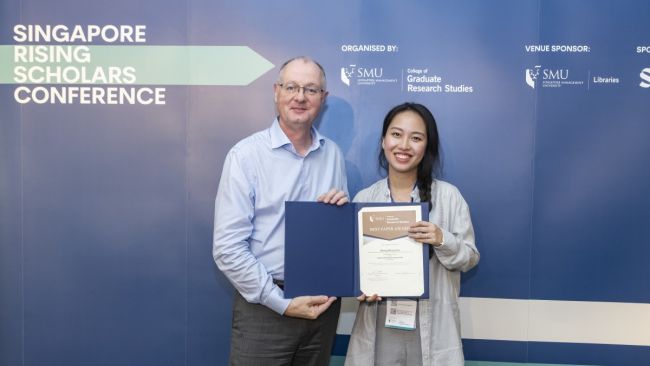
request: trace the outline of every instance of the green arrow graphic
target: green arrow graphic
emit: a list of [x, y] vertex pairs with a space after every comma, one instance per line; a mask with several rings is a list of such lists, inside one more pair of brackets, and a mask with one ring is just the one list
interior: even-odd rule
[[[135, 69], [135, 80], [132, 85], [248, 85], [275, 66], [247, 46], [110, 46], [92, 45], [84, 46], [89, 50], [80, 53], [90, 54], [89, 60], [83, 59], [84, 63], [78, 60], [55, 62], [25, 62], [16, 56], [28, 57], [25, 48], [16, 50], [16, 47], [34, 47], [38, 45], [1, 45], [0, 50], [0, 84], [17, 84], [15, 68], [22, 65], [27, 68], [36, 67], [85, 68], [90, 81], [95, 69], [99, 67], [106, 70], [110, 67], [117, 68], [131, 67]], [[61, 48], [65, 53], [79, 45], [62, 45], [42, 45]], [[50, 82], [19, 82], [23, 84], [66, 84], [55, 80]], [[34, 72], [35, 77], [42, 77], [41, 68]], [[100, 81], [95, 84], [108, 84]], [[51, 56], [49, 47], [46, 51]]]

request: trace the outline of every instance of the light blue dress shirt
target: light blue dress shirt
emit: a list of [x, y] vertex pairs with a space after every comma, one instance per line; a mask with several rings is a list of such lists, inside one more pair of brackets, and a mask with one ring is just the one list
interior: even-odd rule
[[333, 188], [347, 192], [344, 157], [336, 144], [312, 128], [312, 145], [304, 157], [300, 156], [280, 127], [277, 118], [268, 129], [255, 133], [236, 144], [229, 152], [225, 160], [215, 203], [215, 216], [213, 246], [213, 256], [218, 267], [247, 301], [264, 305], [282, 315], [290, 303], [290, 299], [284, 299], [282, 290], [273, 283], [273, 279], [284, 280], [285, 201], [314, 201], [317, 197]]

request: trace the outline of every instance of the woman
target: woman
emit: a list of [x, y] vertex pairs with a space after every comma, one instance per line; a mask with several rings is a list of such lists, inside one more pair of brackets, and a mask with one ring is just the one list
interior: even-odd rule
[[458, 300], [460, 285], [460, 272], [469, 270], [479, 262], [479, 253], [474, 243], [474, 233], [468, 206], [455, 186], [435, 178], [435, 173], [440, 167], [438, 131], [434, 117], [424, 105], [413, 103], [406, 103], [394, 107], [384, 119], [379, 157], [380, 166], [388, 172], [388, 177], [377, 182], [358, 193], [353, 200], [359, 202], [429, 202], [429, 222], [421, 221], [410, 227], [409, 236], [420, 243], [430, 246], [429, 299], [411, 300], [417, 301], [415, 315], [415, 330], [394, 329], [385, 326], [386, 314], [387, 302], [376, 295], [358, 297], [360, 303], [352, 333], [345, 364], [346, 366], [399, 365], [424, 365], [463, 366], [464, 362], [460, 333], [460, 324]]

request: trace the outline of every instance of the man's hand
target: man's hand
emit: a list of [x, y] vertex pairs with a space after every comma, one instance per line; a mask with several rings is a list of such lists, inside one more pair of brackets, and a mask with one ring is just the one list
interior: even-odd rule
[[335, 189], [331, 189], [331, 190], [321, 195], [317, 199], [316, 201], [331, 204], [335, 204], [339, 206], [349, 202], [348, 198], [345, 192], [340, 190]]
[[328, 309], [337, 298], [335, 297], [330, 297], [322, 295], [323, 296], [304, 296], [296, 297], [292, 299], [284, 314], [286, 316], [308, 319], [315, 319]]

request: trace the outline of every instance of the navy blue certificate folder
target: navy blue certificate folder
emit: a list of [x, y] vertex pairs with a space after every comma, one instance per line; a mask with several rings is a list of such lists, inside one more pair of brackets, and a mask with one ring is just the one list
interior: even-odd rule
[[[428, 220], [427, 205], [418, 203], [350, 203], [340, 206], [322, 203], [289, 201], [285, 203], [285, 262], [284, 295], [286, 299], [306, 295], [324, 295], [342, 297], [355, 297], [360, 295], [358, 260], [358, 230], [357, 219], [359, 210], [368, 206], [379, 206], [386, 207], [402, 205], [420, 205], [422, 210], [422, 220]], [[424, 285], [424, 294], [419, 298], [428, 298], [429, 276], [429, 245], [423, 245]]]

